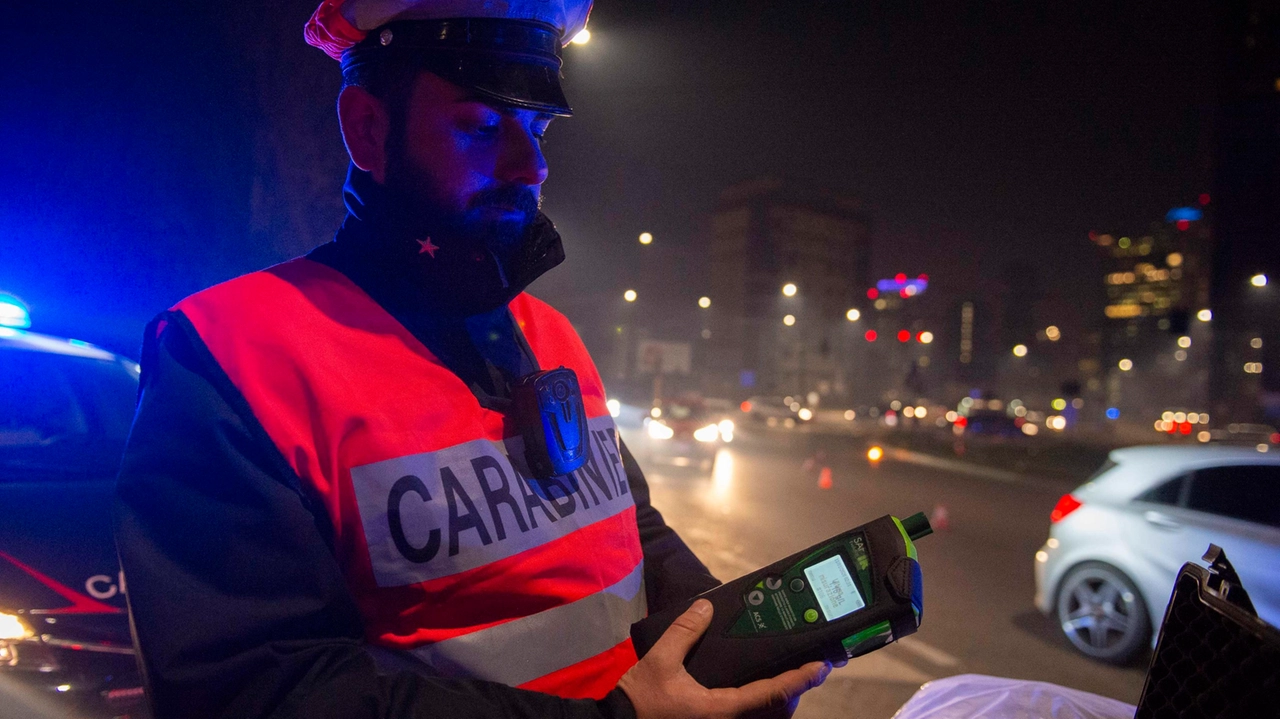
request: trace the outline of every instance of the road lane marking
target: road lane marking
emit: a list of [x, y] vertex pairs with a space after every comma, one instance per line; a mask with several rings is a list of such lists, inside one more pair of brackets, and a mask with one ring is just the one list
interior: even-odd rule
[[898, 461], [928, 467], [940, 469], [960, 474], [1011, 484], [1027, 483], [1031, 478], [1013, 472], [977, 465], [962, 461], [943, 458], [898, 448], [887, 448], [886, 453], [888, 458]]
[[946, 668], [954, 667], [959, 664], [959, 660], [955, 657], [914, 637], [908, 637], [897, 641], [897, 645], [934, 665]]

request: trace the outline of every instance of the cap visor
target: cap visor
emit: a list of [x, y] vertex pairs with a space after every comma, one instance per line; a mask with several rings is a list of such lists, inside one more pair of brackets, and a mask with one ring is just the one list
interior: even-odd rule
[[559, 68], [542, 62], [529, 61], [527, 56], [503, 57], [488, 53], [461, 53], [454, 56], [452, 62], [430, 63], [427, 69], [462, 87], [472, 90], [501, 104], [548, 113], [559, 116], [569, 116], [573, 113], [561, 86]]

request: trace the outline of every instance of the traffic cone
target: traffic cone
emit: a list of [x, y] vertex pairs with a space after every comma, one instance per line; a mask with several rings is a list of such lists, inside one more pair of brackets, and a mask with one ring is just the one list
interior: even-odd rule
[[936, 504], [929, 517], [929, 521], [932, 528], [936, 531], [944, 531], [949, 529], [949, 513], [946, 505]]
[[821, 489], [829, 489], [833, 487], [832, 474], [830, 467], [824, 466], [821, 470], [819, 475], [818, 486]]

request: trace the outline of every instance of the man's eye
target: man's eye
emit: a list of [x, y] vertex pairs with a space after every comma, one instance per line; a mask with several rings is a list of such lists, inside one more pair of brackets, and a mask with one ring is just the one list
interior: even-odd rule
[[483, 123], [477, 126], [476, 131], [477, 134], [485, 136], [495, 136], [498, 134], [500, 127], [498, 123]]

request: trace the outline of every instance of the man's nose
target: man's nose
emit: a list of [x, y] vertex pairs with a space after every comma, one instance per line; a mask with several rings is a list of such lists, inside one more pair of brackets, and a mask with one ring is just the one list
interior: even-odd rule
[[506, 184], [517, 184], [529, 186], [540, 186], [548, 177], [548, 168], [538, 140], [530, 130], [517, 123], [512, 123], [517, 126], [505, 133], [502, 149], [497, 168], [497, 179]]

